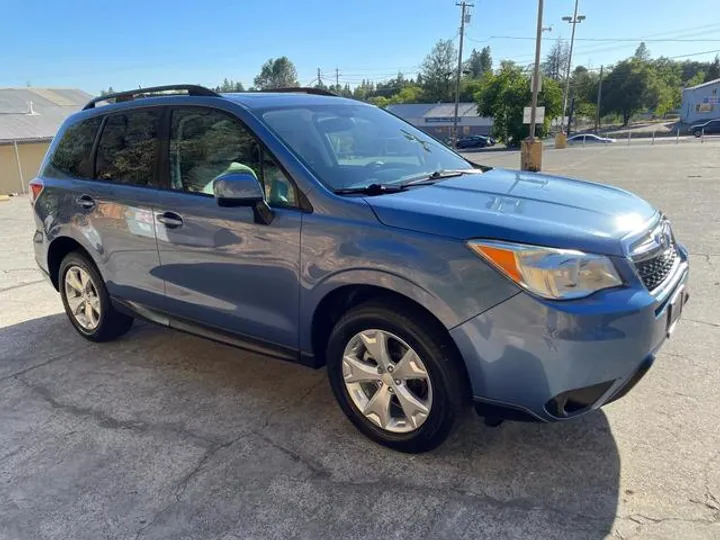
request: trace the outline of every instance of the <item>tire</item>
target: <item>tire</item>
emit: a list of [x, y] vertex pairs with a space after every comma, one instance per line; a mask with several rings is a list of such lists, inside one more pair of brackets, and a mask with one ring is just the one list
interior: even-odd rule
[[694, 133], [693, 133], [696, 138], [700, 138], [702, 136], [702, 132], [699, 130], [695, 130]]
[[[330, 385], [334, 395], [346, 416], [365, 436], [382, 445], [405, 453], [422, 453], [436, 448], [449, 436], [468, 399], [467, 381], [449, 337], [428, 317], [418, 315], [385, 302], [371, 301], [354, 308], [340, 318], [331, 333], [327, 349], [327, 366]], [[401, 379], [393, 379], [389, 366], [381, 375], [385, 380], [363, 383], [347, 385], [345, 381], [353, 379], [345, 348], [352, 347], [351, 359], [363, 356], [362, 363], [376, 361], [376, 366], [361, 372], [363, 377], [370, 376], [373, 369], [383, 372], [379, 362], [368, 358], [369, 352], [361, 335], [378, 337], [372, 330], [378, 330], [388, 337], [389, 365], [398, 367], [395, 373], [406, 372], [399, 360], [409, 347], [417, 354], [426, 374], [422, 380], [402, 380], [400, 385], [394, 384]], [[381, 427], [382, 419], [377, 415], [366, 417], [356, 400], [367, 401], [366, 412], [371, 401], [383, 390], [391, 393], [387, 428]], [[417, 401], [427, 405], [428, 414], [417, 412], [412, 414], [412, 421], [405, 413], [409, 402], [413, 408], [415, 402], [407, 400], [408, 390]], [[401, 406], [401, 395], [406, 407]]]
[[[99, 342], [111, 341], [127, 333], [132, 326], [133, 318], [116, 310], [111, 302], [104, 282], [94, 263], [84, 254], [78, 251], [74, 251], [65, 256], [60, 266], [58, 283], [63, 304], [68, 318], [79, 334], [90, 341]], [[81, 279], [80, 284], [68, 276], [69, 271], [76, 279]], [[87, 315], [86, 306], [91, 303], [91, 315]], [[86, 276], [88, 285], [82, 282], [82, 276]], [[85, 297], [80, 291], [80, 288], [87, 293]], [[74, 306], [79, 306], [76, 310], [78, 314], [73, 312]], [[76, 286], [69, 284], [68, 279]], [[84, 285], [78, 289], [77, 285]]]

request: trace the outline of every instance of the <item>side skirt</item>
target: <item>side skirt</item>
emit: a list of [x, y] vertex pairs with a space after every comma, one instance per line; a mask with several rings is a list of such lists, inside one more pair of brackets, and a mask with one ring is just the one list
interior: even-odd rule
[[322, 365], [315, 356], [301, 351], [280, 345], [209, 326], [195, 321], [174, 317], [164, 312], [152, 309], [137, 303], [120, 300], [112, 297], [113, 306], [118, 310], [134, 317], [138, 317], [153, 323], [183, 332], [201, 337], [255, 353], [274, 358], [318, 369]]

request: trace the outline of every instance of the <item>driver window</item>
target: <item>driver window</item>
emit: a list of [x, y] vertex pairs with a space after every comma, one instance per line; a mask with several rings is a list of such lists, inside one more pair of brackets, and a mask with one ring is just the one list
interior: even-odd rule
[[172, 111], [170, 142], [170, 180], [172, 189], [186, 192], [213, 195], [213, 183], [217, 177], [231, 173], [249, 173], [263, 184], [268, 202], [271, 206], [296, 206], [296, 193], [293, 185], [270, 155], [262, 150], [250, 133], [239, 121], [220, 111], [204, 108], [177, 108]]

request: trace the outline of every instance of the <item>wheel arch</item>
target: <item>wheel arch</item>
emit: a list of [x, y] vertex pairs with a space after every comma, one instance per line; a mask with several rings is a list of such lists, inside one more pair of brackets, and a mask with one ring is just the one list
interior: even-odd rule
[[423, 322], [431, 325], [447, 340], [447, 346], [451, 347], [453, 356], [457, 359], [458, 365], [470, 396], [470, 380], [466, 365], [455, 342], [450, 333], [449, 328], [435, 313], [413, 298], [395, 290], [372, 284], [345, 284], [332, 289], [322, 298], [313, 311], [310, 331], [312, 351], [315, 358], [315, 365], [319, 367], [326, 364], [325, 353], [330, 335], [334, 326], [341, 316], [349, 310], [368, 301], [382, 301], [391, 307], [400, 310], [409, 316], [418, 318]]
[[59, 272], [62, 261], [68, 254], [74, 251], [78, 251], [84, 254], [89, 260], [94, 261], [87, 249], [80, 244], [77, 240], [67, 236], [62, 236], [55, 239], [49, 244], [47, 258], [48, 270], [51, 281], [55, 289], [59, 291]]

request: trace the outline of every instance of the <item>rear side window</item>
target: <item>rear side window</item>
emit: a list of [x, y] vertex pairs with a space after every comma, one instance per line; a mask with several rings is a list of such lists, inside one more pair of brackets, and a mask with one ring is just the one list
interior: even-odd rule
[[158, 135], [160, 119], [160, 111], [156, 109], [136, 111], [113, 115], [108, 118], [102, 132], [97, 151], [96, 164], [96, 178], [117, 183], [144, 186], [154, 184], [156, 158], [158, 149]]
[[92, 148], [96, 134], [101, 122], [101, 117], [94, 117], [74, 124], [66, 129], [53, 154], [43, 175], [51, 177], [64, 178], [68, 177], [79, 178], [90, 178], [92, 174]]

